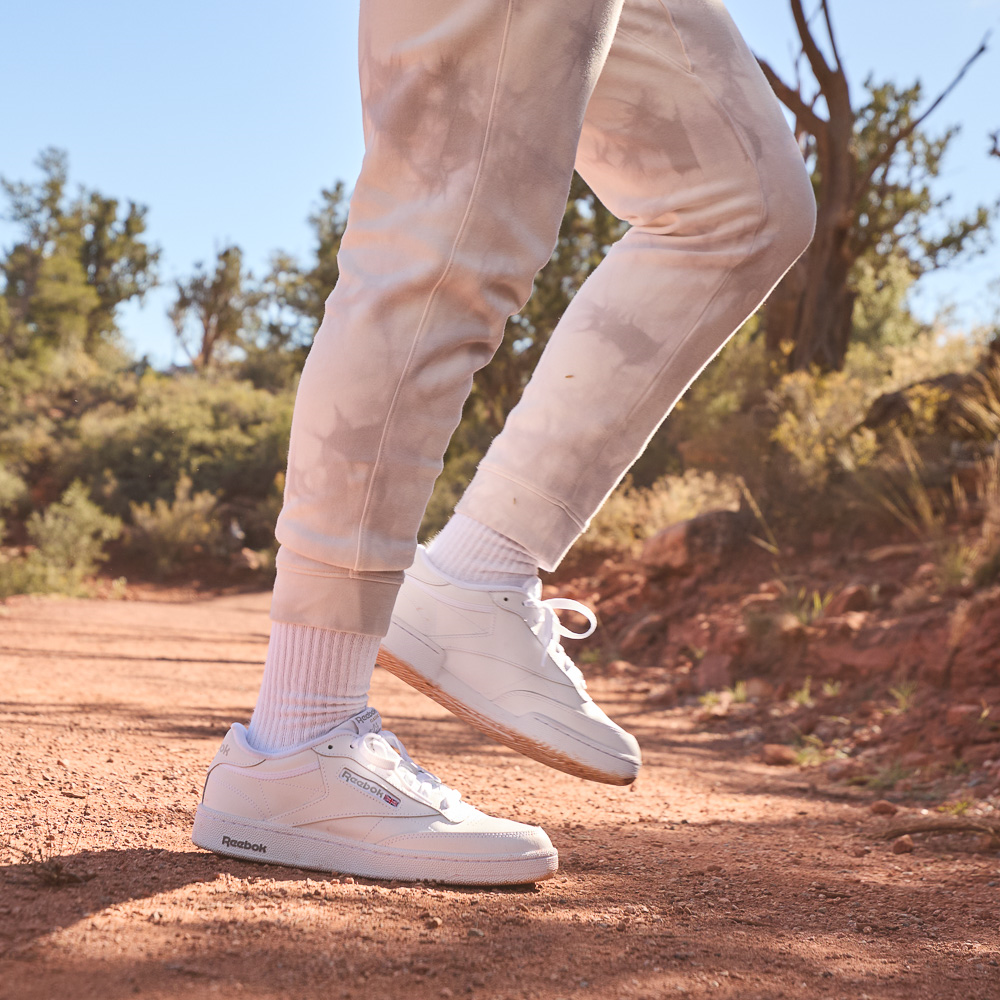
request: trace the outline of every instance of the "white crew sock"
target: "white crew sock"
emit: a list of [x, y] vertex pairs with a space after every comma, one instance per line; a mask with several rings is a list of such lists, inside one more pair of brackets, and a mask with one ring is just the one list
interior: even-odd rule
[[380, 642], [380, 637], [293, 624], [273, 622], [261, 688], [248, 730], [248, 742], [257, 751], [272, 753], [315, 740], [364, 709]]
[[518, 588], [538, 574], [538, 560], [517, 543], [482, 523], [461, 514], [454, 514], [442, 530], [429, 545], [428, 554], [432, 563], [446, 575], [463, 582], [479, 584], [499, 584]]

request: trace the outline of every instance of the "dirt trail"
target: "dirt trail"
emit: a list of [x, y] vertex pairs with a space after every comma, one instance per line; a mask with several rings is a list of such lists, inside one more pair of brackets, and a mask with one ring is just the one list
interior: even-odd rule
[[[98, 602], [17, 598], [0, 610], [0, 997], [12, 1000], [142, 997], [381, 998], [571, 998], [664, 997], [996, 1000], [1000, 995], [1000, 875], [995, 854], [917, 852], [898, 856], [877, 836], [884, 821], [870, 814], [870, 793], [811, 788], [803, 772], [758, 763], [740, 735], [702, 734], [683, 711], [653, 710], [610, 680], [591, 685], [596, 698], [641, 740], [646, 764], [635, 787], [615, 789], [563, 776], [486, 740], [381, 670], [376, 673], [373, 702], [414, 756], [486, 810], [545, 826], [561, 853], [558, 877], [533, 889], [471, 890], [341, 879], [219, 858], [193, 847], [187, 836], [205, 767], [230, 721], [247, 719], [256, 692], [268, 631], [266, 594], [193, 601]], [[14, 849], [40, 850], [77, 883], [50, 886]]]

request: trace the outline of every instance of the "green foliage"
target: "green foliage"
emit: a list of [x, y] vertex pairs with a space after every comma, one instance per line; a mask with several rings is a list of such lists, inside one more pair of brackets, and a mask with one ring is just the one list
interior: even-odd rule
[[897, 713], [903, 714], [910, 710], [913, 706], [914, 700], [918, 690], [918, 685], [915, 681], [907, 680], [890, 687], [889, 692], [895, 700], [895, 704], [894, 708]]
[[227, 545], [227, 536], [218, 515], [218, 499], [207, 490], [192, 495], [192, 480], [183, 473], [176, 484], [172, 503], [160, 498], [151, 503], [130, 505], [133, 527], [130, 533], [130, 546], [139, 553], [153, 557], [158, 574], [168, 574], [193, 558], [208, 556], [222, 557], [232, 545]]
[[321, 204], [308, 218], [315, 237], [314, 261], [307, 267], [288, 254], [279, 252], [272, 257], [270, 273], [265, 277], [262, 287], [266, 307], [261, 328], [261, 346], [272, 352], [276, 349], [290, 351], [302, 358], [301, 348], [309, 344], [323, 318], [326, 300], [339, 279], [337, 257], [346, 227], [348, 199], [344, 184], [340, 181], [332, 188], [321, 191]]
[[23, 479], [0, 462], [0, 512], [8, 509], [19, 507], [28, 500], [28, 488]]
[[116, 311], [121, 304], [142, 295], [155, 284], [159, 252], [144, 241], [146, 209], [131, 202], [122, 216], [117, 200], [83, 189], [74, 200], [67, 197], [68, 167], [66, 153], [49, 148], [36, 161], [43, 177], [36, 185], [1, 180], [9, 205], [9, 218], [21, 229], [20, 239], [0, 262], [0, 290], [5, 304], [0, 312], [0, 358], [18, 368], [14, 382], [25, 374], [25, 361], [38, 373], [44, 373], [51, 353], [68, 349], [93, 354], [101, 344], [117, 344]]
[[635, 487], [629, 477], [613, 492], [574, 547], [575, 554], [623, 551], [634, 553], [645, 539], [649, 538], [668, 526], [712, 510], [726, 509], [735, 510], [739, 508], [740, 494], [739, 487], [731, 477], [719, 476], [710, 471], [704, 473], [691, 469], [678, 476], [664, 476], [649, 487]]
[[263, 296], [252, 287], [252, 275], [243, 271], [241, 250], [231, 245], [219, 253], [212, 274], [207, 273], [202, 264], [196, 265], [196, 272], [189, 280], [176, 282], [177, 295], [169, 313], [178, 341], [196, 369], [205, 370], [234, 348], [240, 347], [251, 340], [250, 332], [256, 320], [255, 310]]
[[810, 708], [814, 706], [815, 702], [812, 693], [812, 677], [807, 675], [801, 688], [794, 690], [789, 696], [790, 700], [797, 705], [801, 707]]
[[864, 83], [869, 99], [857, 112], [854, 141], [859, 176], [871, 178], [862, 190], [851, 242], [856, 259], [865, 258], [880, 275], [892, 266], [893, 259], [902, 256], [914, 277], [945, 266], [964, 254], [980, 252], [986, 247], [990, 211], [981, 206], [966, 218], [948, 220], [943, 215], [949, 199], [934, 197], [930, 184], [940, 176], [944, 157], [958, 130], [953, 126], [934, 138], [921, 129], [906, 133], [918, 115], [924, 91], [919, 82], [903, 89], [891, 83], [875, 84], [870, 78]]
[[57, 502], [51, 504], [42, 512], [34, 512], [27, 521], [27, 534], [35, 546], [27, 555], [8, 559], [0, 563], [0, 597], [14, 593], [49, 592], [76, 594], [86, 593], [85, 581], [106, 558], [104, 545], [120, 536], [122, 528], [121, 520], [106, 514], [90, 500], [86, 489], [81, 482], [73, 482]]
[[125, 515], [131, 503], [148, 503], [172, 497], [176, 484], [184, 474], [192, 479], [195, 490], [215, 494], [230, 513], [239, 518], [270, 496], [276, 474], [285, 467], [292, 408], [291, 393], [275, 395], [242, 382], [193, 376], [166, 377], [149, 372], [140, 379], [132, 406], [106, 405], [81, 416], [73, 435], [53, 450], [52, 474], [62, 479], [79, 477], [87, 480], [112, 512]]

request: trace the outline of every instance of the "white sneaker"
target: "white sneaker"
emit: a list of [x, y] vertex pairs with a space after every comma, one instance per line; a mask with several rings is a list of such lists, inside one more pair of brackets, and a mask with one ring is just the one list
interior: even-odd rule
[[378, 878], [489, 885], [534, 882], [549, 878], [558, 868], [557, 852], [542, 829], [488, 816], [462, 801], [460, 794], [414, 763], [393, 733], [382, 731], [379, 714], [371, 707], [309, 746], [283, 753], [263, 754], [248, 746], [245, 726], [233, 725], [210, 766], [202, 799], [197, 809], [192, 838], [197, 845], [222, 855], [289, 866]]
[[[536, 579], [523, 590], [471, 585], [447, 578], [432, 564], [421, 546], [400, 590], [378, 663], [488, 735], [540, 762], [581, 777], [613, 784], [629, 784], [635, 779], [642, 759], [636, 739], [610, 720], [587, 694], [585, 680], [559, 644], [560, 636], [583, 638], [593, 632], [597, 620], [585, 605], [563, 599], [541, 600], [541, 582]], [[554, 611], [571, 608], [589, 617], [590, 631], [580, 634], [563, 629]]]

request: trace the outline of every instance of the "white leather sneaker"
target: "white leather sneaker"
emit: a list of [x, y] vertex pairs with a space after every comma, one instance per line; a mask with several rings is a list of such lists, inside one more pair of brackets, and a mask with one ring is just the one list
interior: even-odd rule
[[542, 829], [488, 816], [462, 801], [460, 794], [414, 763], [393, 733], [382, 731], [379, 714], [371, 707], [307, 747], [277, 754], [258, 753], [247, 744], [245, 727], [237, 723], [230, 730], [210, 766], [191, 836], [195, 844], [219, 854], [282, 865], [378, 878], [489, 885], [534, 882], [549, 878], [557, 869], [559, 856]]
[[[499, 589], [467, 584], [444, 577], [420, 547], [398, 596], [388, 633], [379, 654], [378, 663], [491, 737], [543, 763], [581, 777], [612, 784], [629, 784], [635, 779], [642, 759], [636, 739], [610, 720], [587, 694], [585, 680], [559, 644], [560, 636], [585, 638], [597, 627], [593, 612], [578, 602], [561, 599], [541, 600], [541, 582], [536, 579], [525, 589]], [[592, 625], [587, 633], [572, 633], [561, 626], [555, 612], [561, 609], [579, 610]]]

